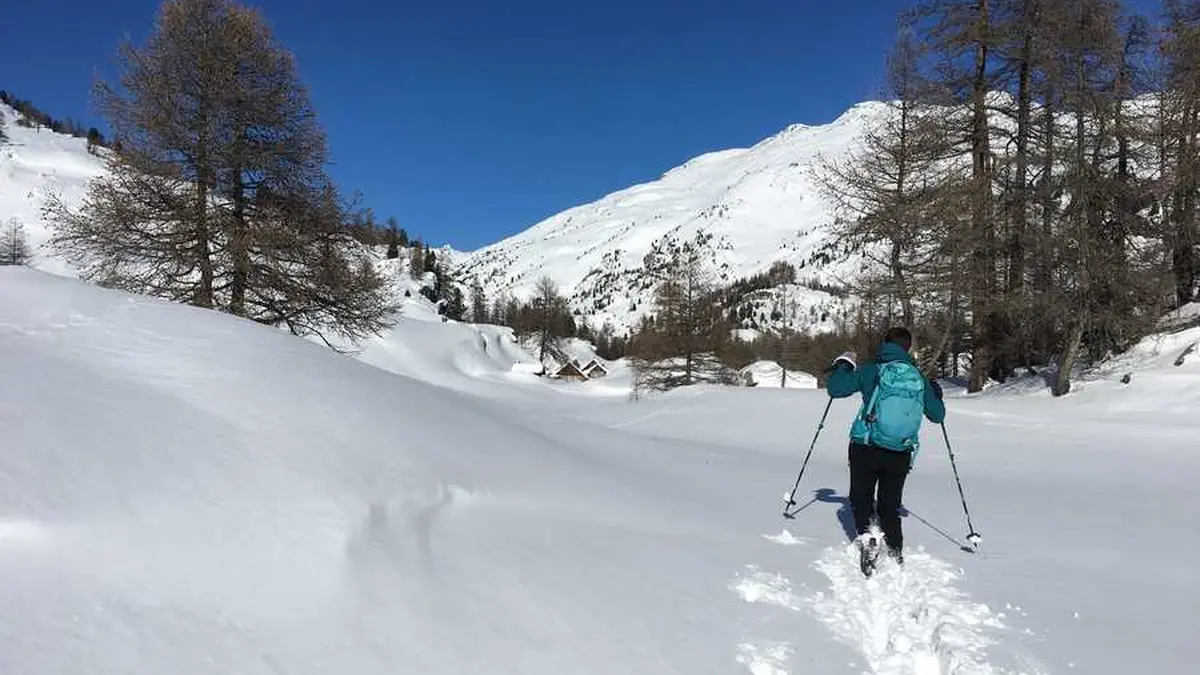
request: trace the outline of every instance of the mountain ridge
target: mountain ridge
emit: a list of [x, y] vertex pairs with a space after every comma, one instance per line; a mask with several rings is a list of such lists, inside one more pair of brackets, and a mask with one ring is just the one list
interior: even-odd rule
[[854, 275], [854, 257], [838, 249], [832, 234], [833, 211], [811, 174], [823, 157], [843, 158], [871, 124], [881, 119], [887, 104], [868, 100], [852, 106], [830, 123], [818, 125], [794, 124], [750, 146], [706, 152], [662, 173], [659, 178], [608, 193], [594, 201], [568, 208], [498, 242], [453, 256], [458, 278], [478, 282], [489, 293], [528, 297], [540, 276], [549, 276], [569, 299], [573, 312], [597, 329], [606, 324], [619, 333], [630, 330], [651, 309], [652, 290], [641, 264], [652, 248], [706, 233], [713, 238], [715, 253], [715, 281], [724, 284], [765, 272], [775, 263], [788, 263], [796, 268], [799, 293], [791, 293], [809, 318], [801, 323], [808, 332], [832, 328], [828, 317], [843, 305], [824, 289], [842, 284]]

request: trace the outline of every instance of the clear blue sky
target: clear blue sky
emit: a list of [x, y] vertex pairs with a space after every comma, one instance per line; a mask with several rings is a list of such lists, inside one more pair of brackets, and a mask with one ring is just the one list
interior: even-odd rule
[[[381, 219], [393, 214], [409, 232], [468, 250], [513, 234], [556, 212], [649, 179], [703, 152], [752, 144], [794, 122], [813, 124], [831, 121], [853, 103], [879, 96], [885, 56], [899, 10], [912, 4], [907, 0], [609, 0], [605, 2], [523, 0], [265, 0], [249, 3], [261, 8], [281, 41], [294, 52], [329, 138], [335, 179], [345, 192], [359, 191]], [[159, 6], [157, 0], [117, 0], [102, 7], [91, 0], [59, 0], [51, 4], [13, 1], [0, 12], [0, 87], [33, 101], [49, 114], [96, 123], [89, 109], [89, 86], [94, 71], [112, 77], [111, 59], [120, 36], [128, 34], [141, 43]]]

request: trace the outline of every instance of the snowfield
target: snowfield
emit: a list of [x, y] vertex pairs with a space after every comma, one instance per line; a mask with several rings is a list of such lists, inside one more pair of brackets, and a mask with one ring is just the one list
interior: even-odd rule
[[781, 519], [781, 509], [827, 399], [820, 389], [692, 387], [632, 403], [614, 393], [621, 380], [548, 384], [518, 367], [529, 360], [502, 330], [438, 320], [410, 307], [395, 329], [353, 357], [221, 314], [108, 291], [30, 269], [0, 269], [0, 672], [28, 674], [487, 673], [751, 673], [756, 674], [1189, 673], [1200, 656], [1197, 503], [1200, 357], [1172, 366], [1179, 344], [1200, 337], [1199, 328], [1146, 344], [1062, 401], [1010, 387], [972, 396], [948, 390], [948, 426], [975, 525], [984, 538], [979, 553], [964, 552], [962, 510], [938, 430], [929, 428], [906, 494], [908, 563], [864, 581], [847, 549], [845, 430], [857, 402], [836, 401], [798, 492], [795, 520]]

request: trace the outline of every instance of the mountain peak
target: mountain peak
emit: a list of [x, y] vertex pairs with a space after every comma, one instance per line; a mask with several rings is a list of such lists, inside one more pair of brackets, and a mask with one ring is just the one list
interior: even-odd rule
[[836, 284], [848, 275], [850, 261], [829, 261], [831, 210], [810, 173], [821, 157], [844, 156], [861, 136], [865, 127], [886, 112], [886, 103], [868, 102], [856, 105], [828, 125], [793, 124], [748, 148], [735, 148], [704, 153], [664, 173], [660, 179], [629, 187], [547, 218], [523, 232], [459, 258], [461, 277], [479, 280], [490, 295], [509, 293], [528, 298], [539, 277], [549, 276], [569, 298], [574, 312], [597, 328], [607, 323], [620, 333], [631, 327], [651, 308], [652, 289], [642, 270], [644, 256], [656, 245], [689, 239], [701, 231], [711, 235], [716, 251], [716, 274], [727, 282], [765, 272], [777, 261], [794, 265], [800, 284]]

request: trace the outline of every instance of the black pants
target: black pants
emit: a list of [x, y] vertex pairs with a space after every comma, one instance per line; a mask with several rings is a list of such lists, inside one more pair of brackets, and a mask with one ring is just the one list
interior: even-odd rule
[[849, 450], [850, 490], [849, 496], [854, 516], [856, 532], [861, 534], [867, 531], [873, 513], [877, 514], [879, 524], [889, 548], [897, 552], [902, 551], [903, 535], [899, 511], [902, 500], [904, 483], [911, 467], [909, 453], [892, 451], [851, 442]]

